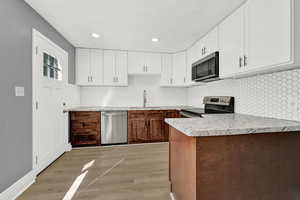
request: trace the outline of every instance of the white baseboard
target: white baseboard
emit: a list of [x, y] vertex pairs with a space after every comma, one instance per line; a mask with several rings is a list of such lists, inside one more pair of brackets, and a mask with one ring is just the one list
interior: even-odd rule
[[66, 145], [64, 144], [57, 148], [55, 152], [52, 152], [47, 155], [42, 159], [39, 159], [39, 163], [38, 164], [35, 168], [34, 171], [37, 176], [40, 173], [50, 165], [58, 158], [64, 153], [66, 152]]
[[12, 185], [0, 194], [0, 200], [14, 200], [18, 197], [34, 183], [35, 181], [36, 176], [35, 176], [33, 171], [31, 171], [28, 173]]
[[170, 194], [171, 200], [176, 200], [172, 192]]
[[68, 152], [72, 150], [72, 146], [69, 142], [66, 147], [66, 150], [64, 151]]

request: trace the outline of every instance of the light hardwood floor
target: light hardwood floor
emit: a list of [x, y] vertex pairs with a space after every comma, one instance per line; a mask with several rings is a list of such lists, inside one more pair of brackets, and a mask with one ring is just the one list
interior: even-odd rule
[[[151, 144], [123, 146], [76, 149], [66, 153], [41, 174], [37, 178], [36, 182], [24, 193], [17, 200], [60, 200], [64, 199], [69, 200], [72, 198], [66, 198], [66, 194], [70, 195], [74, 194], [72, 200], [169, 200], [170, 184], [168, 178], [168, 143], [161, 144]], [[76, 184], [80, 186], [76, 191]], [[83, 181], [80, 183], [80, 178]]]

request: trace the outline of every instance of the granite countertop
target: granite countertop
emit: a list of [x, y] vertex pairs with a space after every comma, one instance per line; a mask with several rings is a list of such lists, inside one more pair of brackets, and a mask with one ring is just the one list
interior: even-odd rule
[[157, 106], [151, 107], [153, 106], [145, 107], [86, 107], [82, 106], [84, 107], [77, 107], [64, 110], [69, 112], [74, 111], [126, 111], [143, 110], [175, 110], [190, 109], [195, 107], [187, 106]]
[[188, 136], [198, 137], [213, 136], [239, 135], [246, 134], [264, 133], [268, 133], [287, 132], [300, 131], [300, 121], [293, 121], [261, 117], [254, 116], [241, 114], [204, 114], [202, 118], [192, 118], [170, 119], [165, 119], [166, 123]]

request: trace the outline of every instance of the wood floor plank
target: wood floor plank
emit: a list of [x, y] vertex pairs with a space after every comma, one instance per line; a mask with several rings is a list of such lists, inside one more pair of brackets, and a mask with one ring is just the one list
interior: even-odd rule
[[36, 182], [25, 192], [17, 200], [62, 200], [76, 179], [81, 175], [86, 172], [86, 174], [79, 187], [74, 194], [72, 200], [165, 200], [169, 200], [170, 186], [168, 175], [168, 143], [162, 143], [160, 144], [151, 144], [107, 147], [91, 148], [87, 148], [75, 149], [70, 152], [66, 153], [42, 173], [37, 178]]

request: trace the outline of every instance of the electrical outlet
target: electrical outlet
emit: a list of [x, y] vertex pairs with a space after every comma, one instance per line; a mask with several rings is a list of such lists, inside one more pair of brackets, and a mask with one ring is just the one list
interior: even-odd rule
[[25, 96], [25, 91], [24, 87], [20, 86], [16, 86], [15, 89], [15, 96], [17, 97], [21, 97]]

